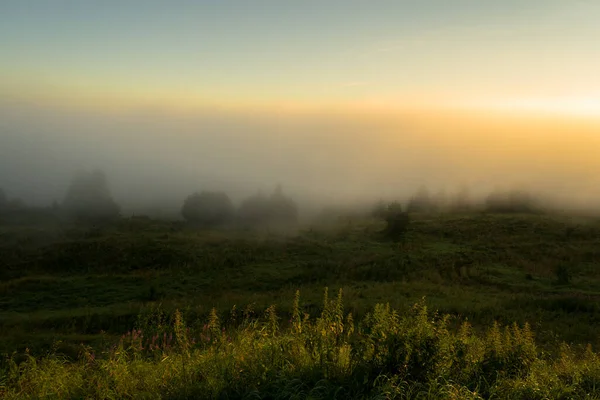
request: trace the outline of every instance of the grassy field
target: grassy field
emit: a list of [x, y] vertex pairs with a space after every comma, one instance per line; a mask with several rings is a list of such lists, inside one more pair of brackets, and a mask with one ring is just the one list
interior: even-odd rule
[[[389, 397], [417, 398], [429, 390], [434, 398], [469, 398], [500, 396], [526, 377], [509, 375], [510, 381], [494, 381], [485, 369], [471, 371], [466, 378], [446, 371], [448, 359], [419, 376], [379, 365], [386, 356], [376, 350], [367, 358], [352, 358], [369, 353], [362, 347], [392, 345], [374, 334], [372, 318], [376, 304], [389, 304], [390, 310], [382, 320], [390, 320], [384, 337], [415, 338], [410, 326], [420, 326], [437, 338], [436, 347], [456, 349], [457, 343], [474, 343], [465, 354], [479, 354], [484, 360], [486, 351], [504, 340], [507, 357], [544, 360], [546, 373], [562, 371], [553, 360], [570, 359], [574, 369], [600, 366], [585, 345], [600, 346], [600, 268], [600, 221], [566, 216], [472, 214], [468, 215], [414, 215], [406, 237], [397, 243], [383, 239], [378, 233], [384, 226], [373, 220], [344, 220], [327, 227], [307, 227], [294, 235], [224, 231], [195, 231], [173, 222], [159, 222], [141, 218], [125, 219], [110, 227], [94, 228], [43, 226], [0, 227], [0, 353], [7, 354], [3, 363], [5, 394], [16, 397], [41, 396], [40, 386], [31, 382], [37, 372], [53, 370], [95, 380], [107, 391], [94, 366], [91, 370], [84, 354], [99, 354], [96, 363], [116, 363], [114, 368], [146, 368], [149, 377], [159, 373], [161, 362], [132, 345], [131, 338], [138, 330], [164, 333], [167, 325], [179, 344], [169, 360], [203, 351], [188, 367], [205, 373], [201, 386], [174, 382], [178, 393], [155, 389], [164, 398], [197, 398], [201, 392], [210, 398], [237, 398], [257, 392], [264, 398], [275, 398], [273, 388], [241, 394], [249, 379], [223, 365], [222, 376], [212, 375], [200, 365], [210, 353], [216, 366], [233, 356], [214, 334], [210, 345], [184, 347], [176, 315], [195, 336], [214, 326], [214, 318], [242, 354], [249, 340], [264, 349], [280, 346], [282, 355], [274, 356], [273, 365], [286, 372], [286, 363], [304, 363], [307, 370], [273, 378], [266, 372], [254, 381], [289, 388], [307, 382], [314, 387], [301, 389], [306, 395], [322, 380], [324, 393], [307, 396], [330, 399], [333, 386], [353, 392], [340, 392], [338, 398], [374, 396], [391, 389]], [[324, 326], [341, 326], [334, 311], [324, 316], [328, 301], [322, 301], [325, 286], [333, 297], [342, 288], [344, 311], [338, 315], [354, 333], [346, 336], [332, 328], [332, 336], [318, 336]], [[314, 343], [327, 343], [338, 354], [316, 363]], [[593, 386], [566, 390], [565, 398], [581, 398], [585, 392], [599, 398]], [[85, 398], [92, 388], [80, 392], [48, 390], [49, 396]], [[496, 322], [503, 325], [519, 324], [514, 333], [490, 334]], [[294, 321], [304, 314], [309, 316], [305, 333], [294, 332]], [[348, 389], [358, 370], [365, 374], [365, 387]], [[415, 314], [414, 304], [431, 312], [424, 319]], [[348, 351], [348, 365], [340, 370], [340, 352]], [[226, 375], [230, 378], [239, 392], [227, 392]], [[305, 377], [317, 364], [324, 375]], [[472, 327], [466, 336], [459, 336], [465, 320]], [[52, 353], [45, 365], [30, 360]], [[527, 322], [536, 340], [521, 331]], [[295, 291], [301, 291], [301, 300], [294, 306]], [[521, 366], [530, 374], [535, 362]], [[450, 317], [443, 323], [433, 312]], [[122, 388], [121, 392], [137, 393], [133, 387]], [[314, 355], [303, 359], [298, 349]], [[523, 394], [513, 398], [544, 398]], [[344, 320], [350, 312], [356, 324]], [[433, 384], [431, 373], [443, 380]], [[406, 395], [409, 386], [414, 389], [414, 396]], [[114, 345], [130, 349], [119, 353]], [[327, 373], [331, 362], [336, 372]], [[19, 370], [15, 365], [28, 359]], [[498, 371], [509, 368], [498, 363]]]

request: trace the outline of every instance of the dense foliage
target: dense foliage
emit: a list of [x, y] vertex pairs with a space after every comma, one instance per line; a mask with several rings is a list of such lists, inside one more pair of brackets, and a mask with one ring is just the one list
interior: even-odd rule
[[374, 208], [371, 213], [373, 217], [382, 219], [386, 221], [386, 226], [382, 232], [384, 236], [393, 240], [398, 240], [404, 236], [408, 230], [410, 219], [408, 213], [403, 211], [401, 204], [397, 202], [387, 203], [380, 201]]
[[195, 193], [187, 197], [184, 202], [181, 212], [184, 219], [191, 223], [206, 227], [212, 227], [221, 226], [231, 222], [235, 211], [232, 203], [229, 197], [224, 192], [216, 192], [204, 191], [200, 193]]

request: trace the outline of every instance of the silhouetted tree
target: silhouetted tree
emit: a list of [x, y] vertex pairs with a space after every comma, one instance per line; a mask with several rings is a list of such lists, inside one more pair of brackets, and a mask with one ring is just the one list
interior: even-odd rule
[[381, 232], [387, 239], [398, 240], [404, 236], [408, 229], [410, 221], [408, 213], [403, 211], [400, 203], [396, 202], [393, 202], [388, 204], [380, 203], [377, 209], [379, 217], [386, 221], [386, 228]]
[[371, 217], [376, 218], [385, 218], [387, 210], [388, 205], [387, 204], [384, 200], [379, 200], [372, 208], [370, 214]]
[[238, 209], [237, 215], [238, 217], [238, 222], [245, 227], [255, 227], [269, 224], [268, 223], [270, 214], [270, 203], [268, 198], [260, 191], [258, 193], [243, 200]]
[[435, 208], [433, 202], [431, 198], [428, 190], [426, 187], [422, 186], [419, 190], [414, 196], [409, 199], [407, 206], [407, 212], [427, 212], [431, 211]]
[[245, 227], [254, 227], [267, 226], [278, 227], [294, 225], [297, 223], [298, 215], [298, 210], [297, 206], [293, 200], [285, 195], [279, 184], [272, 195], [268, 197], [259, 192], [255, 195], [249, 197], [242, 202], [238, 210], [238, 222]]
[[200, 193], [195, 193], [187, 197], [184, 202], [181, 212], [184, 219], [191, 223], [206, 227], [213, 227], [226, 224], [232, 221], [234, 214], [234, 208], [230, 199], [224, 192], [216, 192], [204, 191]]
[[269, 216], [270, 222], [276, 225], [293, 225], [297, 224], [298, 218], [298, 210], [297, 206], [293, 200], [284, 194], [281, 185], [277, 185], [274, 192], [269, 199], [270, 207], [270, 214]]
[[107, 179], [104, 173], [99, 171], [81, 173], [72, 180], [68, 189], [63, 203], [61, 208], [67, 216], [79, 221], [97, 222], [114, 219], [119, 217], [119, 208], [111, 196]]

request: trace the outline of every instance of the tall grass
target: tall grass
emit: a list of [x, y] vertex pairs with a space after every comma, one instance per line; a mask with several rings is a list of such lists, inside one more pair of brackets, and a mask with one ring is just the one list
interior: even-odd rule
[[519, 399], [545, 399], [600, 398], [600, 357], [589, 346], [583, 352], [564, 345], [555, 356], [539, 350], [529, 326], [501, 326], [495, 323], [482, 333], [476, 333], [465, 320], [457, 329], [450, 329], [451, 317], [430, 312], [422, 301], [402, 315], [385, 304], [378, 304], [358, 323], [344, 310], [342, 291], [332, 298], [326, 288], [320, 315], [313, 318], [301, 311], [299, 291], [294, 298], [291, 317], [284, 322], [273, 305], [258, 317], [251, 317], [253, 313], [234, 309], [226, 317], [213, 310], [206, 322], [186, 324], [184, 313], [178, 311], [168, 316], [159, 310], [140, 317], [136, 326], [116, 343], [104, 349], [81, 348], [79, 359], [73, 363], [55, 354], [39, 359], [29, 356], [20, 363], [15, 356], [6, 360], [0, 381], [0, 398], [114, 399], [129, 398], [160, 399], [219, 399], [223, 398], [282, 399], [479, 399], [486, 398]]

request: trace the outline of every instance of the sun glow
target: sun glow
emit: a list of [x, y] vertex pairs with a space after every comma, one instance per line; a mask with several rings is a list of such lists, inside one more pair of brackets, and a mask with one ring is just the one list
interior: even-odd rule
[[572, 97], [550, 98], [522, 99], [505, 101], [494, 103], [488, 106], [492, 109], [515, 112], [541, 114], [568, 115], [600, 118], [600, 95], [596, 97]]

